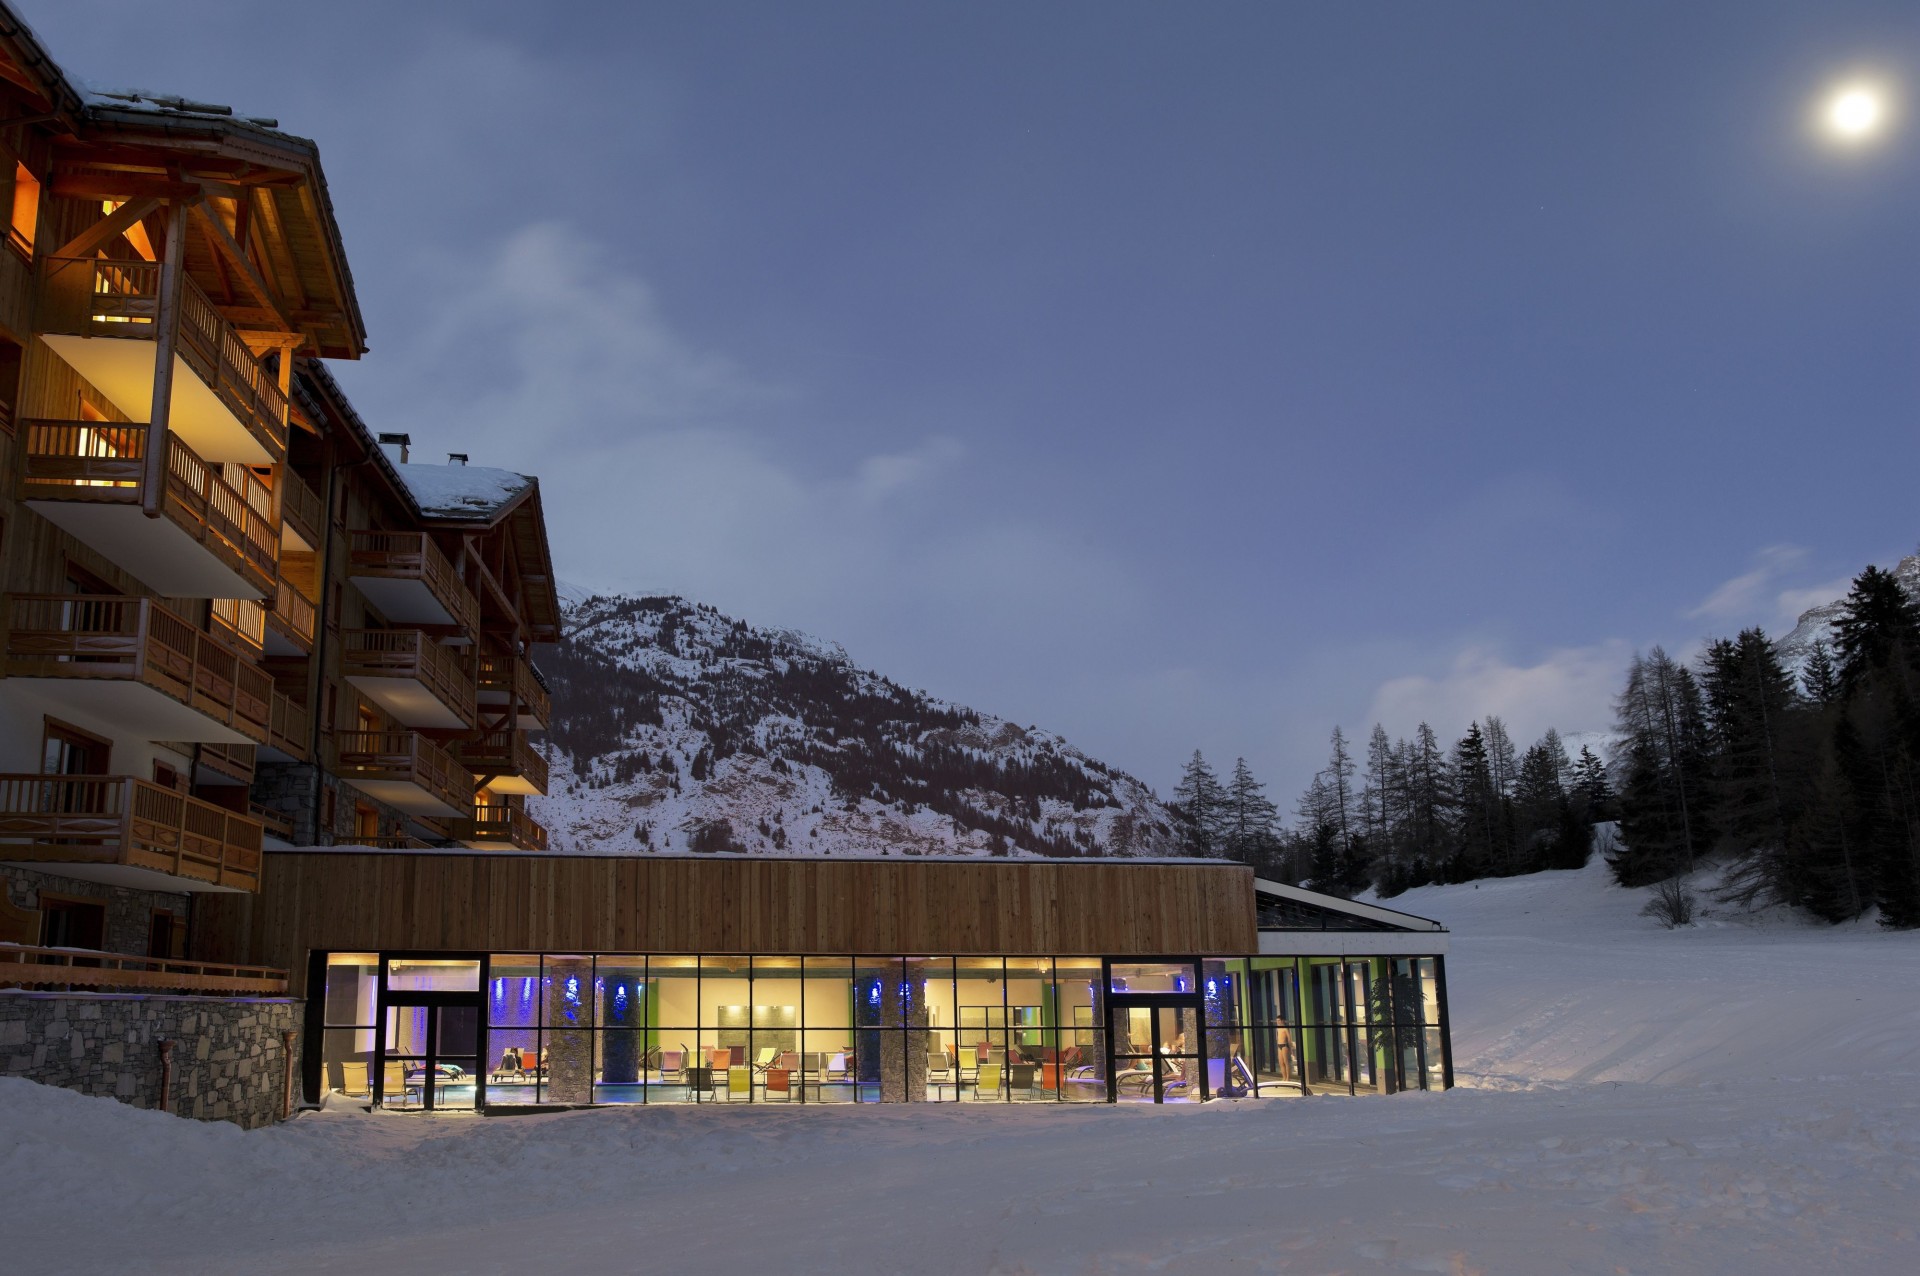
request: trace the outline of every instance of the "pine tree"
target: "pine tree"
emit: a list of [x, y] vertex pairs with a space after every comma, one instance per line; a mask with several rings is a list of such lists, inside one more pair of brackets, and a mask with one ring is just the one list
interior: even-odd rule
[[1736, 858], [1728, 898], [1746, 905], [1790, 901], [1793, 891], [1784, 869], [1805, 795], [1804, 766], [1795, 745], [1803, 733], [1794, 719], [1797, 704], [1792, 681], [1763, 631], [1756, 628], [1743, 631], [1737, 639], [1712, 642], [1704, 657], [1704, 680], [1713, 748], [1712, 776], [1716, 832], [1721, 848]]
[[1452, 816], [1456, 806], [1453, 771], [1431, 725], [1421, 722], [1409, 747], [1408, 770], [1407, 860], [1406, 875], [1409, 886], [1442, 879], [1443, 865], [1450, 859], [1455, 835]]
[[1691, 869], [1711, 845], [1706, 782], [1711, 753], [1703, 699], [1691, 673], [1655, 646], [1646, 656], [1636, 656], [1630, 665], [1627, 686], [1617, 704], [1625, 786], [1619, 798], [1622, 847], [1610, 863], [1621, 885], [1642, 886]]
[[1330, 737], [1331, 753], [1326, 774], [1337, 814], [1337, 832], [1344, 851], [1350, 852], [1354, 833], [1352, 820], [1354, 803], [1352, 784], [1355, 767], [1347, 748], [1343, 731], [1336, 725]]
[[1180, 817], [1182, 846], [1186, 854], [1198, 857], [1215, 857], [1223, 852], [1226, 838], [1227, 793], [1197, 748], [1183, 771], [1181, 780], [1174, 790], [1172, 805]]
[[1225, 796], [1227, 819], [1225, 850], [1227, 857], [1265, 869], [1276, 847], [1274, 827], [1278, 812], [1276, 806], [1266, 795], [1264, 787], [1254, 777], [1244, 758], [1237, 758]]
[[1617, 799], [1606, 766], [1590, 747], [1583, 745], [1574, 766], [1574, 788], [1582, 795], [1586, 803], [1588, 818], [1597, 821], [1617, 819]]
[[1825, 640], [1816, 642], [1802, 675], [1802, 689], [1806, 698], [1816, 706], [1826, 706], [1838, 700], [1841, 693], [1839, 673]]
[[1500, 796], [1495, 788], [1481, 725], [1475, 721], [1454, 748], [1452, 767], [1455, 778], [1459, 817], [1456, 851], [1445, 873], [1445, 881], [1464, 881], [1494, 873], [1499, 852]]

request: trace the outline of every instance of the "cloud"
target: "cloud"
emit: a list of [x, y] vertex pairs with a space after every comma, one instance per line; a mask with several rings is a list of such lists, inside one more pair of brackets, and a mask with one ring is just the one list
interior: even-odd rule
[[1767, 592], [1782, 576], [1801, 566], [1807, 558], [1807, 552], [1798, 546], [1777, 545], [1761, 549], [1755, 556], [1755, 564], [1750, 570], [1728, 580], [1716, 588], [1698, 605], [1684, 614], [1687, 619], [1735, 620], [1752, 617], [1757, 611], [1766, 610]]
[[1617, 639], [1597, 644], [1559, 649], [1534, 664], [1515, 664], [1490, 647], [1474, 645], [1458, 650], [1444, 674], [1399, 676], [1381, 684], [1373, 696], [1369, 720], [1382, 723], [1391, 735], [1409, 735], [1422, 720], [1431, 724], [1445, 741], [1460, 735], [1471, 721], [1499, 715], [1518, 743], [1527, 743], [1552, 726], [1564, 734], [1604, 730], [1612, 721], [1612, 703], [1632, 654], [1629, 644]]
[[370, 422], [411, 431], [421, 455], [464, 450], [475, 462], [539, 474], [558, 572], [594, 590], [672, 589], [757, 622], [805, 628], [842, 642], [863, 662], [1012, 715], [1048, 703], [1047, 661], [1071, 660], [1131, 632], [1146, 604], [1132, 568], [1097, 542], [1002, 493], [992, 477], [1014, 461], [973, 455], [951, 436], [906, 434], [877, 450], [814, 409], [804, 388], [772, 384], [723, 354], [686, 339], [664, 313], [652, 288], [613, 251], [559, 222], [518, 228], [476, 258], [424, 265], [440, 298], [432, 321], [349, 384]]
[[1806, 588], [1781, 590], [1775, 601], [1777, 618], [1783, 627], [1794, 624], [1802, 613], [1811, 608], [1827, 605], [1845, 597], [1851, 588], [1851, 578], [1843, 576], [1831, 581]]

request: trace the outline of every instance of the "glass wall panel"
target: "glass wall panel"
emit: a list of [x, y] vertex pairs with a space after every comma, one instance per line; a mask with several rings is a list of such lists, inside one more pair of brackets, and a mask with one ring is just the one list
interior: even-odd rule
[[857, 1074], [854, 1067], [854, 966], [849, 958], [809, 957], [804, 960], [804, 986], [802, 1052], [803, 1097], [809, 1101], [852, 1102], [857, 1094]]
[[647, 1102], [684, 1102], [713, 1096], [712, 1071], [698, 1051], [699, 1027], [699, 963], [694, 956], [649, 956], [648, 961], [650, 1017], [658, 1025], [650, 1031], [659, 1043], [653, 1087], [648, 1090]]
[[801, 1095], [801, 1031], [804, 988], [802, 963], [798, 957], [756, 957], [753, 961], [752, 1061], [759, 1098], [777, 1102], [798, 1100]]
[[1059, 958], [1054, 963], [1059, 1025], [1057, 1078], [1054, 1087], [1061, 1098], [1070, 1101], [1102, 1101], [1106, 1100], [1105, 1011], [1101, 982], [1101, 962], [1096, 958]]
[[908, 981], [916, 983], [919, 997], [918, 1016], [908, 1030], [909, 1055], [923, 1054], [926, 1062], [918, 1066], [924, 1078], [924, 1092], [909, 1094], [914, 1100], [923, 1097], [930, 1101], [953, 1101], [959, 1097], [953, 1054], [956, 1038], [955, 996], [952, 957], [911, 959], [908, 963]]
[[1201, 982], [1207, 1094], [1217, 1096], [1230, 1089], [1252, 1094], [1255, 1088], [1250, 1068], [1244, 1062], [1243, 1015], [1242, 1003], [1246, 962], [1212, 959], [1201, 962]]
[[1005, 988], [1008, 1035], [1006, 1089], [1009, 1098], [1015, 1101], [1055, 1098], [1056, 1092], [1050, 1068], [1058, 1059], [1058, 1001], [1054, 985], [1053, 962], [1047, 958], [1010, 958], [1005, 962]]
[[702, 1092], [698, 1098], [743, 1102], [752, 1099], [751, 1072], [752, 990], [751, 959], [747, 957], [702, 957], [700, 965], [701, 1010], [699, 1048], [702, 1060], [712, 1069], [713, 1093]]
[[1175, 962], [1131, 963], [1114, 962], [1111, 968], [1111, 990], [1116, 993], [1133, 992], [1193, 992], [1196, 986], [1193, 966], [1189, 963]]
[[547, 954], [543, 956], [542, 1007], [544, 1072], [540, 1085], [541, 1098], [548, 1103], [587, 1104], [593, 1099], [595, 994], [592, 957], [578, 954]]
[[913, 994], [906, 982], [905, 964], [898, 957], [872, 956], [855, 959], [854, 989], [856, 1101], [869, 1102], [906, 1102], [909, 1086], [904, 1030]]
[[967, 1098], [975, 1100], [1005, 1099], [1009, 1042], [1005, 960], [1000, 958], [962, 957], [956, 959], [955, 989], [959, 1082]]
[[479, 962], [475, 960], [441, 959], [395, 959], [389, 962], [388, 985], [390, 991], [418, 991], [473, 992], [479, 990]]
[[379, 959], [376, 954], [337, 953], [328, 955], [323, 1003], [323, 1027], [322, 1039], [323, 1085], [326, 1090], [358, 1098], [371, 1095], [370, 1071], [374, 1061]]
[[647, 1075], [658, 1045], [655, 1020], [649, 1019], [654, 1007], [649, 996], [646, 961], [643, 956], [599, 956], [595, 962], [596, 1023], [598, 1028], [594, 1098], [599, 1103], [645, 1103]]
[[542, 1000], [540, 958], [536, 955], [499, 955], [491, 958], [487, 1000], [489, 1072], [488, 1104], [535, 1103], [538, 1098], [541, 1051], [539, 1023]]

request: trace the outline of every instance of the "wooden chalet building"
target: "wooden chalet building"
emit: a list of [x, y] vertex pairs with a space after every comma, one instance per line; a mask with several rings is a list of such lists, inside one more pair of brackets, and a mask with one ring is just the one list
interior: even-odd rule
[[546, 834], [524, 811], [524, 795], [545, 791], [546, 761], [531, 742], [550, 712], [531, 649], [558, 636], [558, 612], [537, 481], [501, 470], [411, 463], [404, 441], [385, 447], [357, 416], [321, 361], [361, 356], [365, 332], [316, 145], [267, 121], [176, 98], [79, 92], [14, 14], [0, 6], [0, 207], [9, 219], [0, 265], [0, 779], [0, 940], [176, 959], [187, 951], [193, 895], [258, 890], [269, 845], [429, 845], [542, 850]]
[[406, 433], [370, 430], [325, 368], [367, 346], [317, 147], [267, 121], [176, 98], [80, 93], [3, 2], [0, 6], [0, 474], [0, 1070], [151, 1105], [258, 1125], [324, 1095], [422, 1109], [611, 1103], [1152, 1100], [1448, 1086], [1444, 931], [1431, 921], [1256, 881], [1244, 866], [1186, 861], [974, 861], [553, 855], [524, 802], [548, 784], [536, 737], [551, 716], [533, 650], [559, 638], [559, 610], [537, 480], [499, 469], [415, 462]]

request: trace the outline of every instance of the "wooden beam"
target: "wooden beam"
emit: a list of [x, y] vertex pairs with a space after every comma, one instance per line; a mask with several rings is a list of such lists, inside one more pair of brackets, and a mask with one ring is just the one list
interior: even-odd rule
[[90, 257], [143, 219], [160, 206], [160, 199], [151, 197], [129, 201], [48, 255], [55, 257]]
[[297, 325], [286, 313], [278, 297], [254, 268], [247, 255], [204, 201], [194, 204], [193, 211], [199, 218], [202, 228], [218, 255], [223, 256], [234, 269], [240, 281], [280, 322], [288, 330], [297, 330]]
[[199, 199], [204, 192], [202, 185], [151, 174], [56, 173], [50, 184], [50, 193], [57, 198], [94, 199], [123, 199], [130, 200], [148, 198], [171, 200]]

